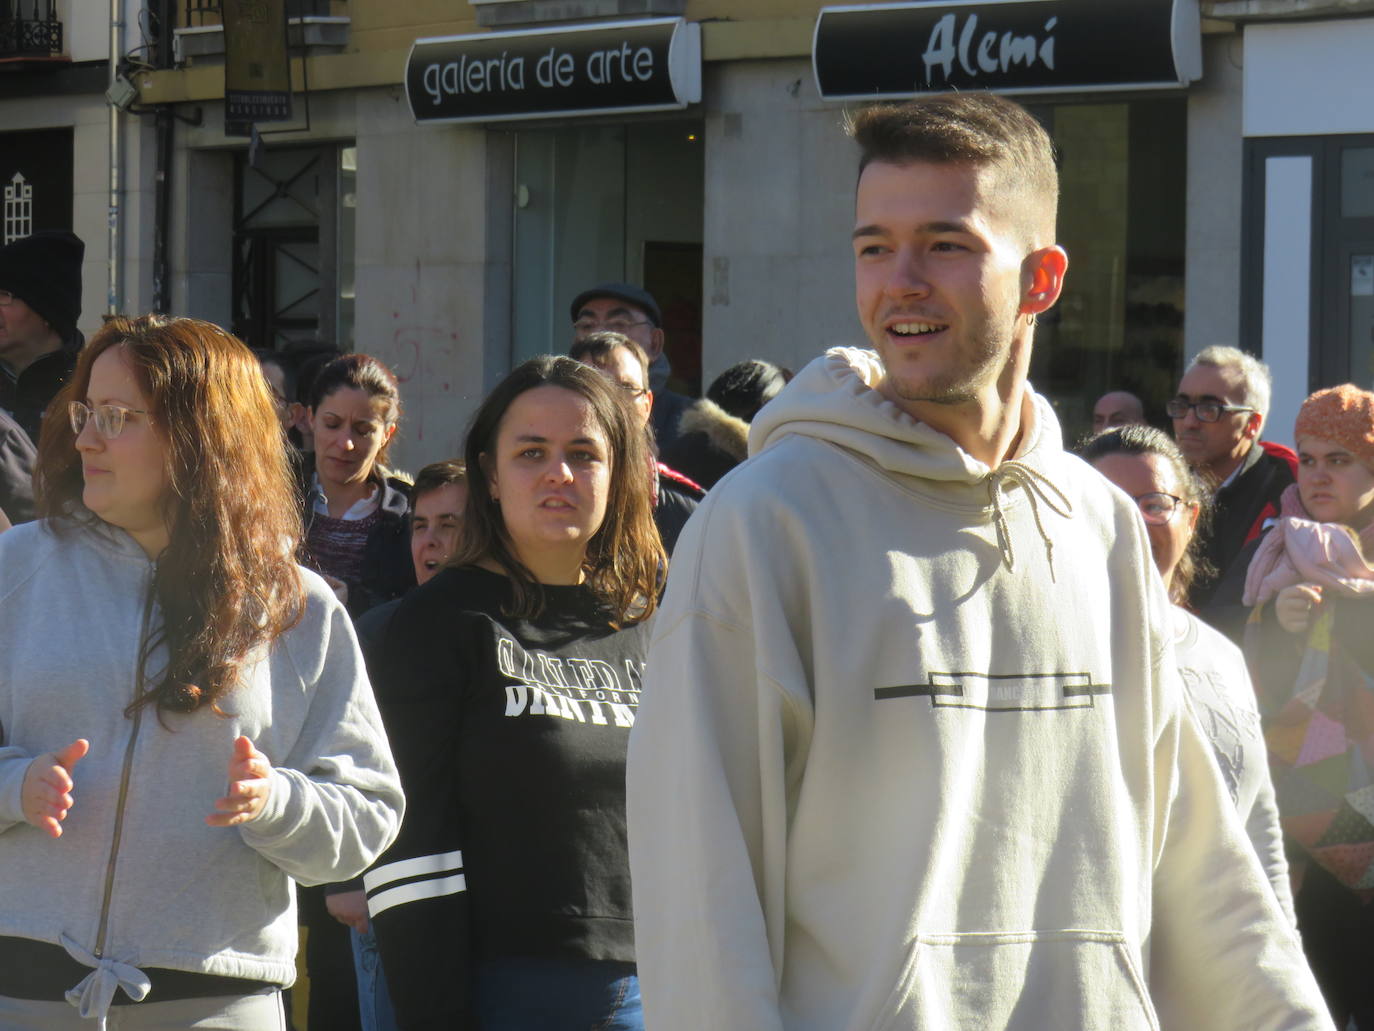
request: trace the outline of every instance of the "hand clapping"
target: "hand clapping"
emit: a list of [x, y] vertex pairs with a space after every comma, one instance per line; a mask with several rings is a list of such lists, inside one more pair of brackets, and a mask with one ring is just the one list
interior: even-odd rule
[[78, 739], [61, 749], [41, 754], [32, 761], [26, 770], [21, 790], [23, 814], [27, 822], [56, 838], [62, 835], [61, 823], [74, 803], [71, 792], [74, 786], [70, 772], [75, 765], [89, 751], [89, 742], [85, 739]]
[[271, 787], [271, 764], [267, 757], [257, 750], [249, 738], [242, 736], [235, 739], [233, 754], [229, 764], [227, 794], [215, 801], [215, 812], [206, 816], [205, 820], [210, 826], [226, 827], [245, 823], [257, 817], [266, 803]]

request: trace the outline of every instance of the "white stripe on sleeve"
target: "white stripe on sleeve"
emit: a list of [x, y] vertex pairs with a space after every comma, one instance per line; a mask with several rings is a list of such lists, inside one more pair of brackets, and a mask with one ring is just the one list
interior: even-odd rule
[[367, 900], [370, 916], [374, 919], [386, 910], [406, 903], [456, 894], [466, 890], [465, 875], [460, 873], [446, 878], [413, 882], [380, 892]]
[[461, 849], [446, 853], [415, 857], [387, 864], [369, 871], [364, 876], [364, 888], [369, 893], [384, 885], [400, 880], [427, 874], [440, 874], [462, 869], [463, 863]]

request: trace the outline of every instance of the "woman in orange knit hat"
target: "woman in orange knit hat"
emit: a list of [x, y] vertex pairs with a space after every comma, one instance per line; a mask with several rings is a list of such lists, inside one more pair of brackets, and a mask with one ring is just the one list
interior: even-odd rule
[[1260, 542], [1247, 571], [1244, 603], [1255, 606], [1247, 628], [1246, 651], [1260, 698], [1282, 822], [1292, 850], [1297, 915], [1306, 951], [1339, 1027], [1374, 1028], [1374, 984], [1365, 965], [1374, 931], [1374, 763], [1374, 535], [1374, 393], [1346, 384], [1314, 392], [1301, 406], [1294, 433], [1299, 459], [1297, 482], [1283, 494], [1280, 519]]

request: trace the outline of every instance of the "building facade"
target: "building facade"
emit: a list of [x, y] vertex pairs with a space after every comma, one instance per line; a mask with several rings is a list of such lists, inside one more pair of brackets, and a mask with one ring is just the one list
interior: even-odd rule
[[[486, 389], [524, 356], [568, 345], [570, 298], [587, 285], [612, 278], [644, 282], [662, 304], [676, 386], [697, 391], [733, 361], [761, 356], [796, 369], [829, 344], [858, 341], [849, 246], [855, 162], [841, 129], [846, 109], [902, 88], [991, 88], [1023, 100], [1048, 127], [1062, 154], [1061, 237], [1072, 259], [1065, 297], [1039, 331], [1032, 381], [1055, 401], [1070, 437], [1086, 429], [1092, 400], [1108, 388], [1134, 388], [1159, 413], [1188, 355], [1217, 342], [1259, 351], [1279, 372], [1271, 437], [1286, 439], [1296, 406], [1310, 387], [1348, 378], [1371, 384], [1370, 195], [1374, 188], [1374, 85], [1358, 61], [1374, 39], [1374, 1], [1052, 0], [831, 7], [794, 0], [291, 0], [286, 47], [291, 70], [289, 118], [248, 127], [226, 110], [225, 11], [186, 0], [156, 24], [176, 25], [168, 68], [122, 63], [138, 94], [123, 122], [123, 278], [113, 308], [167, 307], [231, 325], [253, 344], [306, 351], [330, 345], [377, 354], [399, 373], [407, 409], [398, 454], [407, 466], [458, 453], [465, 421]], [[24, 129], [72, 128], [74, 168], [74, 225], [104, 229], [108, 106], [98, 94], [26, 108]], [[105, 295], [101, 249], [88, 237], [88, 297]], [[129, 12], [131, 51], [150, 19]], [[0, 95], [0, 125], [10, 128], [16, 101]], [[83, 323], [97, 324], [102, 305], [87, 303]]]

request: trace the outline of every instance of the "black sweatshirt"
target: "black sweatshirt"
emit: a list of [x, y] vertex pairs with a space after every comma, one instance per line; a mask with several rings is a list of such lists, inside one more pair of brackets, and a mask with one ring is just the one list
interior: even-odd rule
[[482, 959], [516, 957], [633, 961], [633, 931], [624, 806], [624, 759], [638, 701], [648, 636], [646, 623], [614, 632], [606, 612], [585, 587], [544, 587], [545, 611], [535, 619], [510, 618], [502, 611], [511, 601], [510, 581], [498, 574], [470, 567], [446, 570], [402, 599], [383, 632], [371, 670], [406, 794], [407, 808], [399, 839], [364, 878], [398, 1024], [407, 1031], [468, 1025], [471, 972]]

